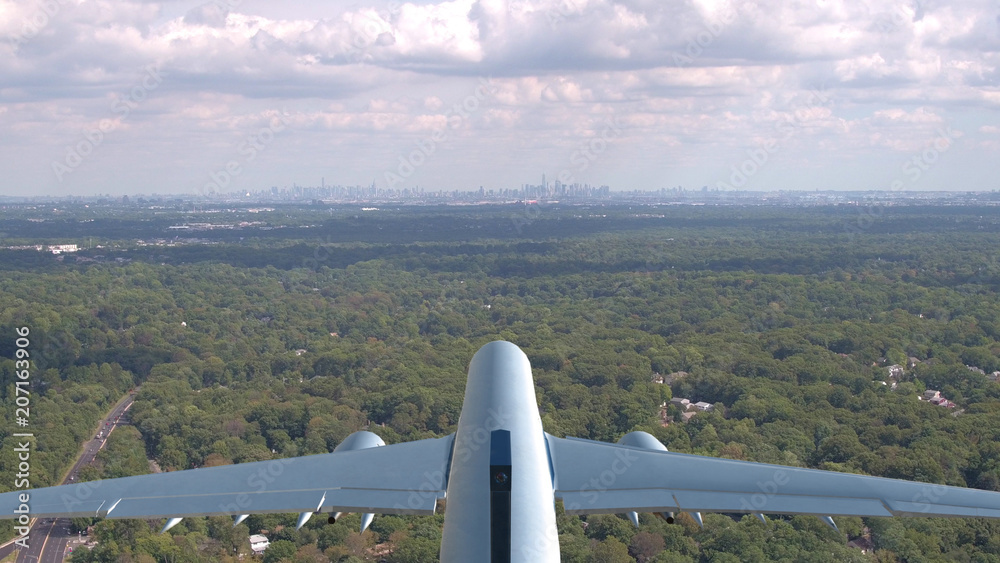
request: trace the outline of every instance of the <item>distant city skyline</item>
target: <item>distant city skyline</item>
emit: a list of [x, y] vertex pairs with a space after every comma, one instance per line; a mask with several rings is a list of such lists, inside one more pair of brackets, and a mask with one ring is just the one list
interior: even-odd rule
[[984, 0], [965, 0], [944, 4], [917, 1], [826, 1], [808, 5], [773, 1], [695, 0], [666, 3], [637, 0], [441, 0], [277, 3], [243, 0], [99, 3], [93, 0], [0, 1], [0, 196], [195, 194], [205, 195], [327, 182], [399, 190], [504, 190], [541, 182], [603, 186], [622, 191], [672, 188], [764, 191], [783, 190], [990, 191], [1000, 186], [1000, 5]]
[[159, 209], [187, 209], [193, 212], [214, 212], [224, 209], [243, 209], [253, 212], [272, 209], [271, 204], [313, 207], [362, 206], [363, 211], [376, 211], [396, 205], [452, 205], [463, 206], [515, 204], [528, 207], [565, 204], [572, 205], [637, 205], [654, 207], [678, 205], [747, 206], [853, 206], [861, 208], [881, 208], [885, 206], [937, 205], [958, 206], [1000, 207], [1000, 190], [967, 191], [805, 190], [776, 190], [772, 191], [728, 190], [717, 188], [686, 189], [680, 186], [655, 190], [613, 190], [610, 186], [560, 185], [550, 183], [547, 189], [540, 184], [499, 189], [447, 190], [378, 188], [374, 186], [328, 184], [315, 186], [302, 185], [212, 194], [208, 197], [197, 194], [140, 193], [120, 195], [104, 194], [53, 196], [0, 196], [0, 209], [17, 209], [59, 213], [73, 208], [132, 207]]

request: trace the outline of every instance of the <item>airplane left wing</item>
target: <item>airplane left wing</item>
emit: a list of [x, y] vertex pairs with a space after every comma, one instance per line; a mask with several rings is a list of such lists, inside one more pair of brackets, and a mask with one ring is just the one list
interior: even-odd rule
[[982, 490], [827, 471], [757, 463], [645, 449], [579, 439], [561, 439], [546, 434], [554, 481], [555, 497], [563, 500], [567, 514], [646, 512], [704, 512], [792, 514], [812, 514], [820, 516], [927, 516], [1000, 518], [1000, 493]]
[[[437, 499], [444, 497], [453, 436], [422, 440], [386, 446], [316, 455], [146, 475], [11, 492], [0, 494], [0, 518], [17, 518], [24, 504], [31, 517], [75, 517], [148, 518], [293, 512], [349, 512], [399, 514], [433, 514]], [[21, 502], [21, 495], [27, 495], [27, 502]]]

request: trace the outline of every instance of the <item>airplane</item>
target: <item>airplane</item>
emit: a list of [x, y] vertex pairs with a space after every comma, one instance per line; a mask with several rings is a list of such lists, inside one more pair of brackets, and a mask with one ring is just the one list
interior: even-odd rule
[[672, 513], [687, 512], [702, 524], [701, 512], [764, 514], [813, 514], [836, 529], [832, 516], [927, 516], [1000, 518], [1000, 493], [966, 488], [668, 452], [651, 434], [632, 431], [615, 444], [554, 436], [542, 431], [529, 359], [515, 344], [497, 340], [481, 347], [470, 362], [464, 402], [456, 432], [446, 437], [389, 445], [366, 430], [352, 434], [332, 453], [80, 483], [0, 494], [0, 518], [18, 518], [17, 532], [27, 535], [27, 517], [169, 518], [162, 531], [191, 516], [232, 515], [237, 523], [251, 513], [300, 513], [299, 527], [313, 514], [363, 513], [362, 530], [375, 514], [433, 514], [440, 500], [447, 499], [440, 558], [443, 563], [559, 562], [560, 558], [554, 501], [561, 500], [567, 514], [626, 513], [636, 523], [638, 512], [655, 513], [672, 520]]

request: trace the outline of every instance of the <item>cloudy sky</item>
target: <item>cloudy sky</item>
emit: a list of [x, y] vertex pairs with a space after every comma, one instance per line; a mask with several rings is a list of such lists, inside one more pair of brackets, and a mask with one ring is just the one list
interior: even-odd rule
[[325, 183], [423, 189], [497, 189], [554, 179], [631, 189], [685, 188], [772, 189], [1000, 190], [1000, 3], [996, 0], [636, 0], [274, 1], [0, 0], [0, 195], [48, 194], [203, 193]]

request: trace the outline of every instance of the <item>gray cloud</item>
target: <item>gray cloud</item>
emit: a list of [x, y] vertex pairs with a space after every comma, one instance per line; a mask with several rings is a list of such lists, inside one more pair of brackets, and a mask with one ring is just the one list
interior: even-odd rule
[[[601, 121], [612, 115], [625, 125], [610, 151], [576, 179], [625, 187], [657, 188], [692, 181], [710, 183], [748, 148], [772, 138], [788, 149], [776, 153], [764, 187], [816, 187], [801, 170], [831, 169], [821, 186], [859, 187], [845, 170], [871, 165], [861, 152], [892, 168], [916, 145], [933, 140], [933, 124], [964, 123], [970, 134], [950, 154], [969, 153], [954, 162], [980, 162], [976, 178], [996, 178], [995, 158], [975, 158], [993, 142], [977, 126], [996, 123], [1000, 96], [1000, 35], [996, 4], [986, 0], [898, 2], [825, 1], [814, 5], [735, 0], [664, 2], [649, 0], [466, 0], [399, 3], [366, 1], [351, 5], [305, 1], [285, 10], [257, 0], [219, 0], [209, 3], [52, 0], [45, 5], [0, 0], [0, 126], [10, 133], [0, 144], [0, 162], [16, 181], [0, 186], [0, 193], [28, 192], [115, 191], [108, 178], [140, 175], [151, 160], [166, 172], [145, 182], [150, 191], [195, 191], [200, 178], [229, 157], [266, 111], [291, 111], [296, 134], [276, 139], [254, 173], [241, 176], [242, 188], [310, 182], [299, 171], [340, 181], [368, 183], [447, 118], [447, 109], [475, 88], [479, 77], [492, 77], [497, 94], [452, 134], [441, 150], [408, 181], [448, 189], [477, 187], [490, 177], [513, 186], [561, 168], [581, 141], [600, 132]], [[121, 102], [139, 88], [150, 65], [162, 72], [163, 82], [134, 105], [88, 160], [59, 182], [49, 164], [102, 120], [122, 118]], [[803, 101], [820, 89], [829, 101], [802, 120]], [[776, 134], [779, 123], [795, 125]]]

